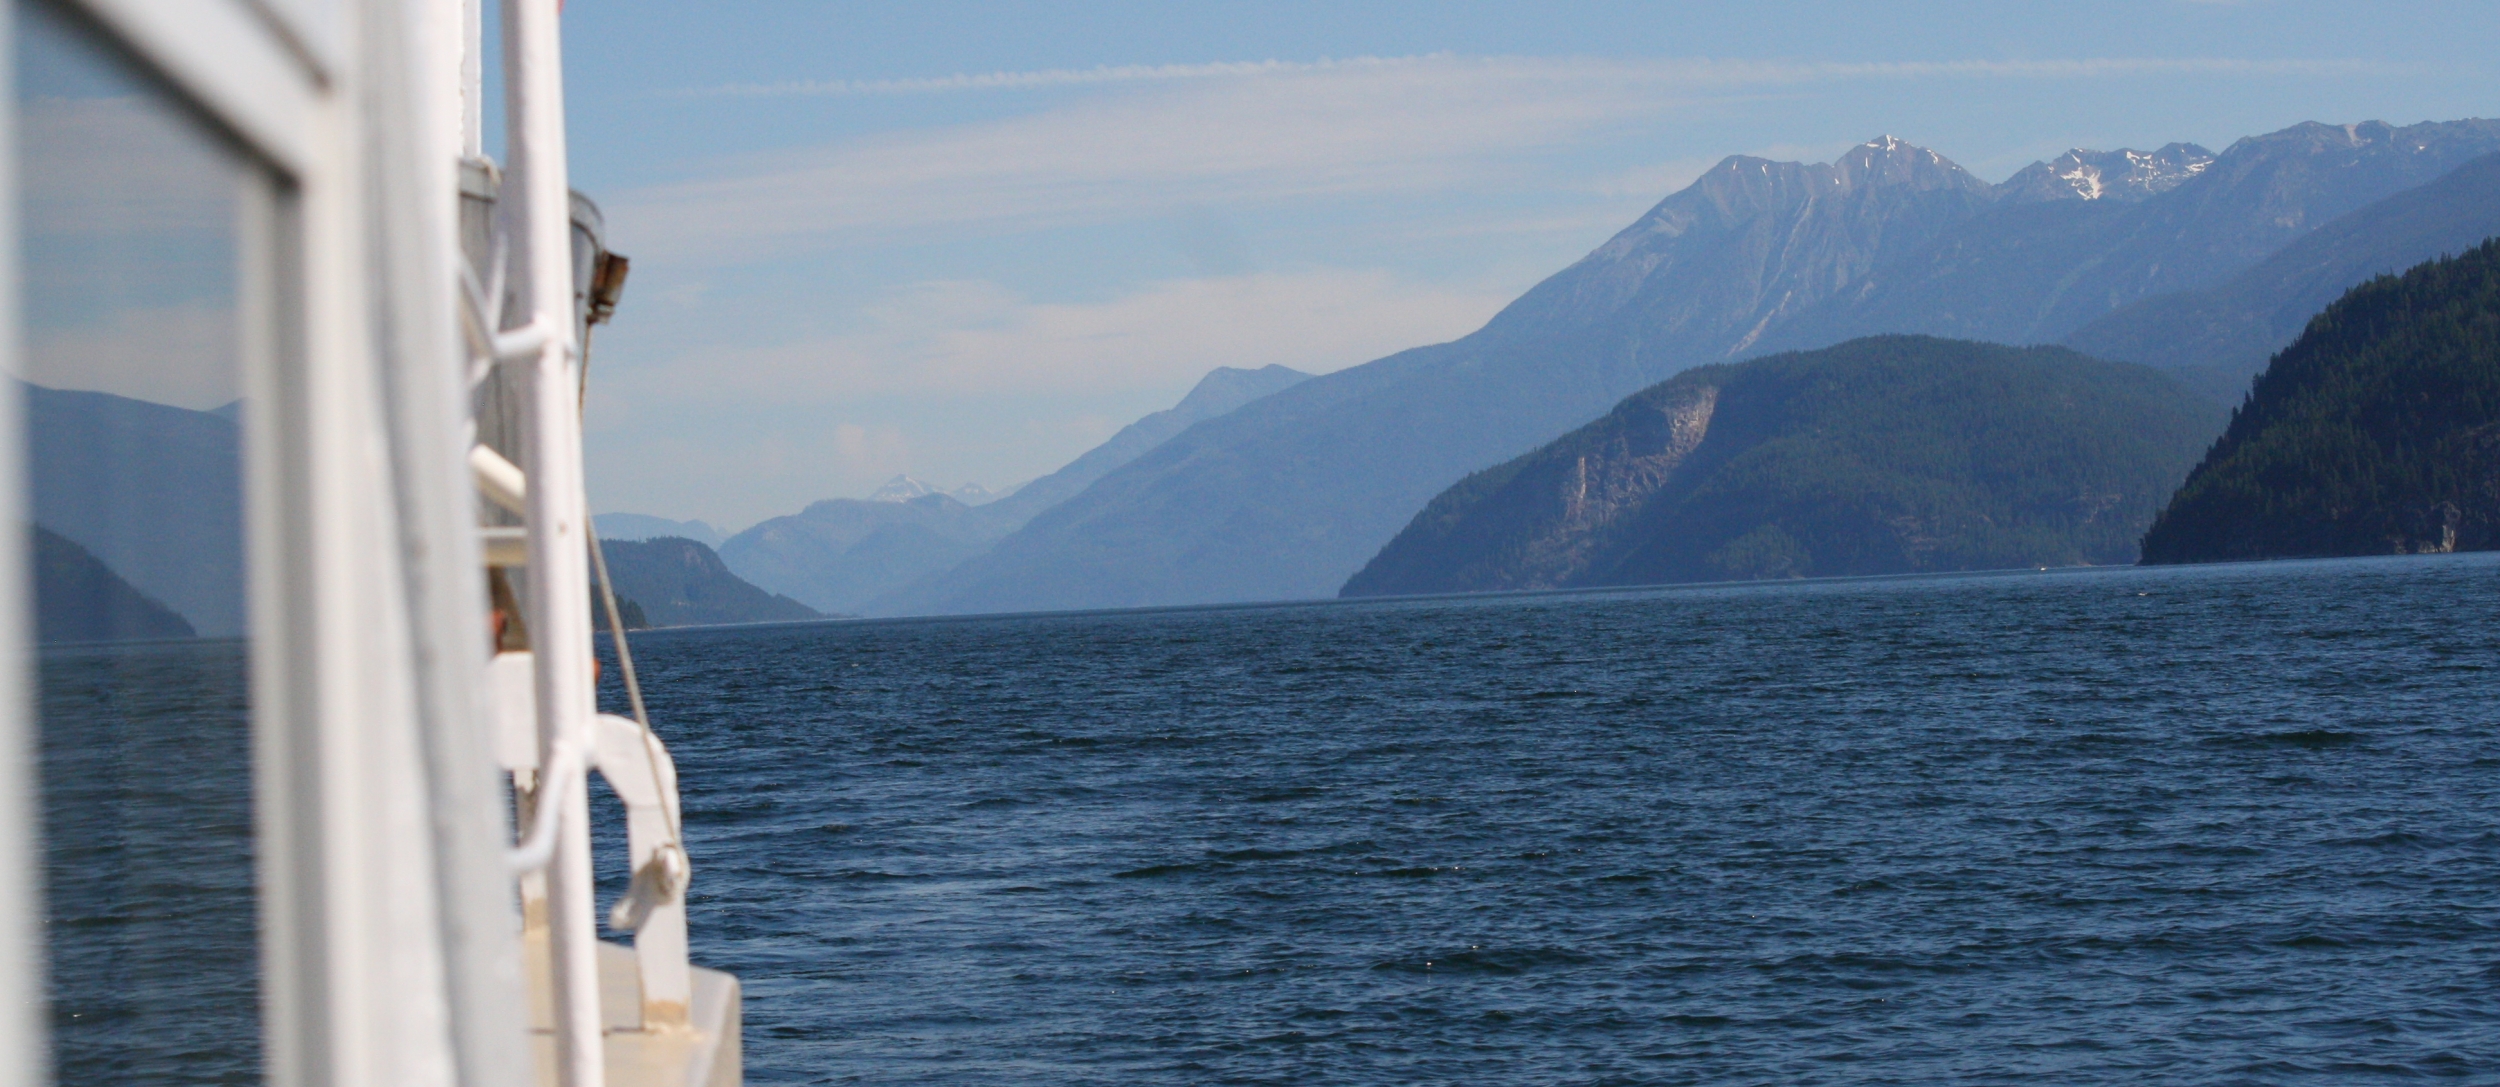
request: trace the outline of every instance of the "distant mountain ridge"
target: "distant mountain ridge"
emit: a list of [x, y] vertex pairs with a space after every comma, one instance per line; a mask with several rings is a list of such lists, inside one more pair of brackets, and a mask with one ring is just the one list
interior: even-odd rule
[[240, 433], [233, 408], [203, 412], [98, 392], [60, 390], [21, 383], [27, 420], [32, 512], [36, 523], [72, 543], [140, 595], [174, 611], [202, 637], [230, 637], [246, 633]]
[[750, 580], [831, 612], [876, 614], [908, 613], [915, 592], [1028, 520], [1199, 421], [1216, 417], [1307, 379], [1308, 375], [1280, 365], [1254, 370], [1219, 366], [1208, 373], [1172, 408], [1143, 417], [1062, 468], [975, 507], [960, 500], [964, 487], [951, 494], [905, 475], [895, 477], [867, 499], [834, 499], [815, 503], [799, 513], [762, 522], [720, 545], [724, 560]]
[[1344, 596], [1554, 588], [2131, 562], [2139, 535], [2222, 421], [2220, 408], [2195, 401], [2149, 367], [2090, 359], [2058, 347], [2021, 348], [1910, 336], [1860, 339], [1821, 350], [1695, 368], [1629, 398], [1605, 416], [1535, 451], [1470, 476], [1437, 497], [1343, 587]]
[[1810, 349], [1873, 333], [1916, 333], [2023, 343], [2056, 338], [2125, 304], [2157, 293], [2206, 288], [2255, 264], [2320, 223], [2425, 182], [2500, 147], [2500, 122], [2471, 120], [2410, 126], [2310, 124], [2240, 141], [2208, 160], [2184, 143], [2155, 152], [2076, 153], [2010, 186], [1989, 186], [1934, 152], [1888, 137], [1856, 147], [1828, 166], [1730, 157], [1578, 262], [1530, 290], [1474, 334], [1315, 378], [1188, 429], [1052, 508], [916, 595], [914, 611], [972, 612], [1306, 598], [1330, 595], [1436, 494], [1468, 473], [1513, 457], [1601, 414], [1623, 396], [1691, 366], [1780, 349]]
[[2288, 345], [2317, 313], [2354, 286], [2380, 275], [2395, 273], [2439, 256], [2460, 254], [2500, 234], [2500, 152], [2477, 158], [2424, 185], [2397, 193], [2332, 220], [2249, 269], [2212, 288], [2149, 298], [2127, 305], [2068, 334], [2062, 342], [2088, 354], [2158, 366], [2227, 405], [2236, 405], [2272, 354]]
[[932, 493], [906, 500], [830, 499], [813, 503], [799, 513], [768, 519], [733, 536], [719, 548], [723, 560], [742, 577], [766, 589], [789, 596], [813, 608], [832, 613], [860, 614], [869, 600], [976, 555], [1004, 532], [994, 521], [946, 494]]
[[2254, 383], [2247, 400], [2144, 537], [2145, 562], [2159, 563], [2500, 549], [2500, 239], [2356, 287], [2315, 317]]
[[1996, 187], [2000, 201], [2026, 203], [2074, 199], [2134, 203], [2168, 191], [2203, 172], [2216, 158], [2210, 151], [2192, 144], [2173, 143], [2151, 153], [2124, 149], [2108, 153], [2077, 148], [2049, 161], [2032, 164]]
[[944, 489], [904, 474], [897, 474], [866, 497], [869, 502], [907, 502], [933, 495], [944, 495], [968, 506], [978, 506], [994, 500], [1000, 495], [979, 483], [968, 483], [951, 490]]
[[2376, 122], [2348, 125], [2305, 124], [2236, 142], [2189, 178], [2139, 201], [2007, 201], [1940, 232], [1934, 246], [1877, 270], [1760, 345], [1766, 350], [1816, 347], [1864, 334], [1915, 333], [2016, 344], [2053, 342], [2122, 305], [2156, 295], [2205, 288], [2259, 262], [2320, 224], [2406, 189], [2426, 184], [2475, 158], [2500, 150], [2500, 121], [2470, 120], [2398, 127]]
[[1018, 527], [1034, 515], [1078, 493], [1105, 474], [1145, 454], [1193, 424], [1231, 412], [1242, 405], [1283, 390], [1308, 379], [1311, 375], [1277, 364], [1254, 370], [1221, 366], [1209, 372], [1172, 408], [1145, 415], [1059, 470], [1028, 483], [996, 502], [990, 513], [1011, 528]]

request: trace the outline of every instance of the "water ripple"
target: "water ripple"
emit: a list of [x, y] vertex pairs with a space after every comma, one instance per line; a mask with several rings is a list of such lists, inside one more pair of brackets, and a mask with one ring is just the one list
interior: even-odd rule
[[2499, 558], [2456, 557], [1710, 587], [1629, 592], [653, 633], [639, 644], [653, 708], [680, 766], [695, 866], [695, 954], [745, 979], [749, 1076], [757, 1083], [1063, 1084], [2312, 1083], [2500, 1079], [2500, 709]]

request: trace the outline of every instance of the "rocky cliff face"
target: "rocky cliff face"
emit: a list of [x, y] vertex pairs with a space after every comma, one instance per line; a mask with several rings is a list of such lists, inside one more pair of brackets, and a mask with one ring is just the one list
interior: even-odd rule
[[1700, 368], [1633, 396], [1598, 421], [1525, 456], [1470, 477], [1436, 498], [1342, 589], [1343, 596], [1558, 588], [1775, 577], [1892, 573], [2131, 561], [2138, 533], [2220, 421], [2220, 409], [2195, 404], [2149, 368], [2089, 359], [2058, 348], [2017, 348], [1915, 337], [1878, 337], [1817, 351]]
[[[1622, 526], [1664, 488], [1707, 435], [1718, 401], [1719, 385], [1706, 380], [1680, 380], [1632, 398], [1604, 419], [1539, 453], [1464, 481], [1433, 503], [1342, 591], [1349, 596], [1407, 591], [1552, 589], [1580, 584]], [[1488, 502], [1504, 509], [1499, 519], [1482, 516]]]

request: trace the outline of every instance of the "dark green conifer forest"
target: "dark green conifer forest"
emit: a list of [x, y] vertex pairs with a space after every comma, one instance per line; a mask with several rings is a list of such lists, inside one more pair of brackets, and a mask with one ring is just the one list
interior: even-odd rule
[[2144, 536], [2144, 562], [2159, 563], [2476, 550], [2500, 548], [2500, 238], [2452, 258], [2436, 260], [2358, 286], [2318, 315], [2257, 380], [2230, 425]]

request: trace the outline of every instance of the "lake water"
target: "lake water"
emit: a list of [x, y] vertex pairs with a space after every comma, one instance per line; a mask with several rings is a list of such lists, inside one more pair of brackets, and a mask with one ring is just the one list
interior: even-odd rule
[[2121, 569], [1298, 606], [659, 632], [636, 643], [653, 714], [681, 767], [693, 864], [696, 956], [744, 978], [748, 1075], [754, 1083], [1134, 1084], [2347, 1083], [2439, 1078], [2500, 1083], [2500, 557], [2457, 556], [2146, 570]]

